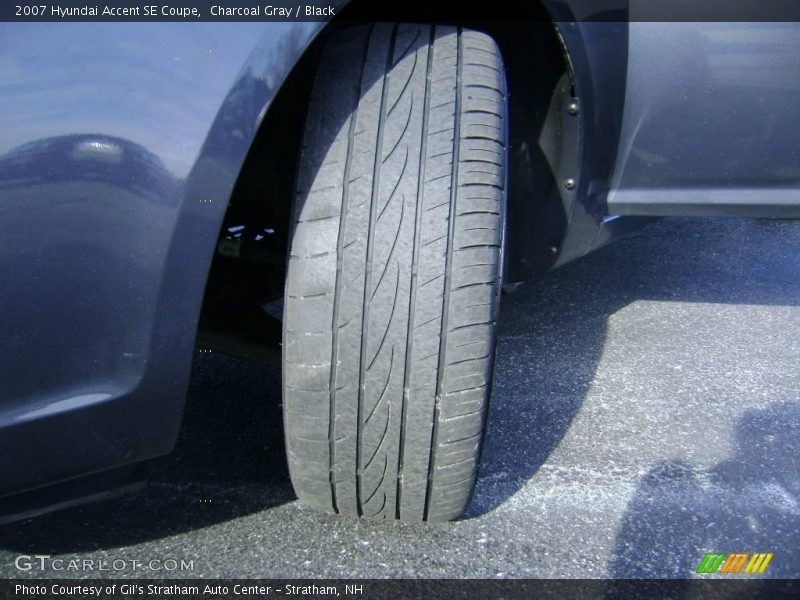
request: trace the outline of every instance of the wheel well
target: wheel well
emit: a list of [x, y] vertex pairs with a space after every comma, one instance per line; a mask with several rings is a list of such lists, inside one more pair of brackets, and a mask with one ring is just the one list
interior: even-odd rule
[[[276, 364], [280, 364], [281, 314], [293, 190], [308, 103], [320, 49], [331, 32], [367, 15], [369, 0], [355, 0], [317, 37], [293, 69], [270, 106], [240, 172], [221, 229], [204, 296], [197, 338], [199, 347]], [[501, 48], [507, 69], [510, 123], [509, 180], [507, 250], [507, 281], [518, 281], [549, 269], [557, 258], [552, 250], [561, 244], [567, 221], [559, 190], [539, 139], [553, 137], [552, 98], [569, 69], [558, 33], [542, 6], [538, 18], [524, 23], [477, 23], [466, 20], [448, 22], [491, 34]]]

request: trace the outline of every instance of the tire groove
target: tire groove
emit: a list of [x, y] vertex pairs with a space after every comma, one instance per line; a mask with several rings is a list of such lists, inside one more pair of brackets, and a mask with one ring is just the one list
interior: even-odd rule
[[412, 97], [405, 125], [402, 132], [399, 137], [397, 141], [390, 151], [382, 161], [384, 163], [389, 160], [389, 159], [400, 145], [408, 129], [409, 123], [410, 125], [411, 115], [413, 111], [413, 92]]
[[400, 426], [396, 490], [395, 517], [401, 519], [404, 454], [407, 420], [407, 409], [409, 392], [408, 387], [413, 348], [415, 309], [418, 275], [419, 245], [421, 234], [422, 211], [420, 210], [424, 202], [424, 187], [427, 155], [427, 130], [429, 119], [431, 88], [431, 73], [433, 62], [435, 38], [435, 26], [430, 26], [429, 42], [427, 49], [427, 60], [425, 78], [425, 91], [423, 100], [420, 151], [420, 164], [418, 174], [413, 241], [412, 246], [412, 257], [406, 348], [401, 406], [400, 410], [401, 420]]
[[[415, 51], [414, 58], [414, 62], [410, 71], [409, 76], [404, 84], [402, 89], [395, 101], [389, 109], [387, 113], [387, 117], [392, 114], [392, 113], [399, 103], [402, 97], [405, 93], [413, 77], [414, 72], [416, 68], [417, 56]], [[405, 54], [394, 64], [396, 65], [404, 59], [406, 55]], [[418, 35], [413, 39], [411, 46], [415, 42], [418, 37]]]
[[[383, 444], [386, 434], [388, 431], [388, 427], [391, 420], [391, 413], [387, 412], [387, 417], [381, 437], [381, 438], [370, 458], [365, 465], [362, 470], [362, 472], [368, 469], [379, 452]], [[388, 459], [388, 455], [384, 454], [384, 456]]]
[[387, 375], [386, 381], [380, 394], [378, 400], [371, 410], [369, 415], [366, 418], [364, 423], [365, 427], [369, 423], [377, 408], [380, 404], [383, 398], [391, 380], [391, 375], [393, 366], [394, 350], [393, 346], [391, 350], [390, 360], [389, 371]]
[[459, 360], [448, 363], [448, 366], [452, 366], [461, 364], [466, 363], [472, 361], [484, 360], [490, 357], [492, 354], [487, 354], [477, 357], [472, 357]]
[[[386, 266], [382, 272], [377, 284], [371, 292], [370, 301], [375, 297], [382, 283], [386, 273], [389, 269], [396, 246], [400, 236], [404, 214], [404, 204], [401, 204], [401, 212], [397, 230], [393, 241], [392, 246], [386, 259]], [[399, 263], [398, 266], [398, 277], [399, 275]], [[404, 196], [400, 198], [404, 201]]]
[[337, 265], [332, 322], [332, 352], [329, 388], [330, 392], [330, 406], [328, 436], [329, 448], [329, 483], [331, 492], [332, 506], [335, 513], [339, 512], [336, 493], [335, 468], [335, 453], [336, 440], [335, 433], [336, 401], [336, 380], [338, 353], [339, 311], [341, 295], [344, 241], [346, 230], [347, 205], [349, 199], [350, 173], [352, 165], [352, 150], [354, 146], [355, 134], [355, 128], [358, 116], [358, 108], [371, 38], [374, 31], [373, 24], [365, 38], [364, 53], [356, 93], [356, 104], [352, 115], [348, 133], [348, 147], [345, 164], [339, 231], [337, 241]]
[[394, 292], [392, 307], [386, 328], [382, 336], [381, 340], [374, 356], [367, 367], [367, 371], [371, 370], [372, 367], [376, 361], [382, 350], [389, 333], [397, 304], [397, 293], [399, 288], [400, 270], [399, 264], [395, 263], [397, 267], [396, 270], [397, 275], [396, 278], [395, 294]]
[[388, 81], [391, 71], [391, 61], [395, 46], [398, 26], [393, 25], [382, 83], [381, 96], [378, 115], [378, 126], [373, 171], [372, 201], [370, 205], [367, 239], [367, 250], [364, 292], [362, 303], [362, 325], [359, 366], [359, 381], [357, 405], [356, 427], [356, 511], [359, 517], [363, 516], [362, 493], [362, 477], [360, 465], [363, 458], [363, 437], [361, 433], [363, 417], [363, 409], [365, 385], [364, 381], [365, 371], [367, 338], [369, 317], [369, 301], [368, 296], [371, 284], [372, 254], [376, 201], [380, 188], [380, 172], [382, 161], [383, 136], [385, 123], [385, 112], [388, 89]]
[[[392, 64], [395, 66], [401, 62], [408, 55], [409, 51], [413, 46], [419, 38], [420, 34], [419, 28], [417, 28], [416, 34], [409, 44], [405, 48], [398, 59]], [[402, 34], [406, 32], [398, 32]], [[416, 59], [414, 64], [416, 66]], [[414, 70], [412, 67], [412, 72]]]
[[379, 221], [383, 215], [390, 204], [392, 199], [398, 188], [405, 172], [407, 166], [408, 158], [408, 149], [406, 146], [406, 151], [403, 165], [400, 176], [397, 181], [387, 201], [378, 214], [377, 221]]
[[446, 360], [447, 324], [448, 320], [450, 289], [452, 278], [452, 259], [455, 230], [456, 204], [458, 185], [459, 149], [461, 125], [462, 92], [461, 88], [462, 76], [462, 31], [460, 27], [456, 29], [456, 74], [455, 78], [454, 133], [453, 157], [451, 171], [450, 206], [448, 221], [448, 239], [445, 269], [446, 274], [443, 302], [441, 332], [439, 351], [438, 367], [436, 377], [436, 391], [429, 458], [425, 503], [423, 519], [428, 520], [430, 516], [433, 482], [435, 471], [436, 449], [438, 442], [438, 424], [440, 418], [444, 368]]
[[[364, 502], [364, 504], [369, 503], [371, 499], [375, 496], [380, 489], [385, 479], [386, 472], [388, 465], [388, 456], [384, 455], [385, 460], [384, 463], [383, 472], [378, 484], [375, 489]], [[374, 516], [380, 513], [383, 507], [377, 512]]]
[[443, 445], [450, 445], [478, 438], [482, 436], [482, 432], [464, 437], [452, 440], [443, 441]]

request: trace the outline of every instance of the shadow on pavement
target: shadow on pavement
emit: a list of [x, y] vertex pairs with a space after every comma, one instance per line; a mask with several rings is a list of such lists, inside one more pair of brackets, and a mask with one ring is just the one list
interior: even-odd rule
[[486, 441], [478, 484], [468, 516], [478, 516], [499, 507], [531, 478], [562, 439], [582, 403], [596, 373], [606, 337], [608, 319], [627, 305], [640, 300], [783, 306], [796, 306], [800, 300], [800, 221], [678, 218], [661, 220], [638, 231], [620, 241], [523, 286], [519, 291], [503, 298], [495, 377]]
[[643, 577], [688, 577], [694, 573], [705, 553], [752, 552], [775, 553], [763, 575], [773, 578], [792, 578], [797, 576], [800, 555], [800, 403], [779, 403], [763, 409], [748, 411], [739, 418], [735, 430], [735, 456], [707, 470], [701, 470], [679, 461], [661, 463], [642, 478], [629, 504], [617, 538], [610, 575], [616, 578]]

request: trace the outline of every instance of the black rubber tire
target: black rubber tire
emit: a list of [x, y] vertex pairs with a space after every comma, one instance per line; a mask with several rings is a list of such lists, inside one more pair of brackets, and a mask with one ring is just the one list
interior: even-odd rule
[[459, 517], [469, 504], [479, 463], [493, 369], [504, 226], [507, 111], [505, 73], [497, 45], [485, 34], [443, 26], [374, 24], [341, 30], [325, 43], [314, 84], [299, 169], [285, 299], [284, 334], [284, 415], [290, 476], [302, 502], [336, 513], [407, 520], [449, 520]]

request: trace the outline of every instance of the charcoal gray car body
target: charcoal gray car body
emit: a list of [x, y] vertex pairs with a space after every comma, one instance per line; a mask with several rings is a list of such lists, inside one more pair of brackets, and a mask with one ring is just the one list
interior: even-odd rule
[[[177, 441], [192, 357], [213, 256], [242, 252], [235, 238], [220, 242], [234, 193], [259, 137], [267, 135], [273, 105], [304, 60], [311, 63], [316, 41], [342, 22], [96, 24], [3, 24], [0, 29], [0, 269], [3, 275], [0, 318], [0, 492], [5, 513], [25, 514], [132, 479], [104, 477], [170, 451]], [[496, 34], [508, 66], [511, 95], [511, 163], [506, 281], [511, 284], [585, 254], [651, 217], [663, 215], [800, 216], [800, 25], [796, 23], [634, 22], [567, 0], [546, 2], [541, 13], [553, 21], [486, 29]], [[539, 73], [532, 57], [518, 56], [513, 42], [537, 36], [549, 36], [541, 45], [558, 64]], [[18, 494], [55, 491], [43, 501]], [[267, 202], [288, 202], [274, 195]]]

